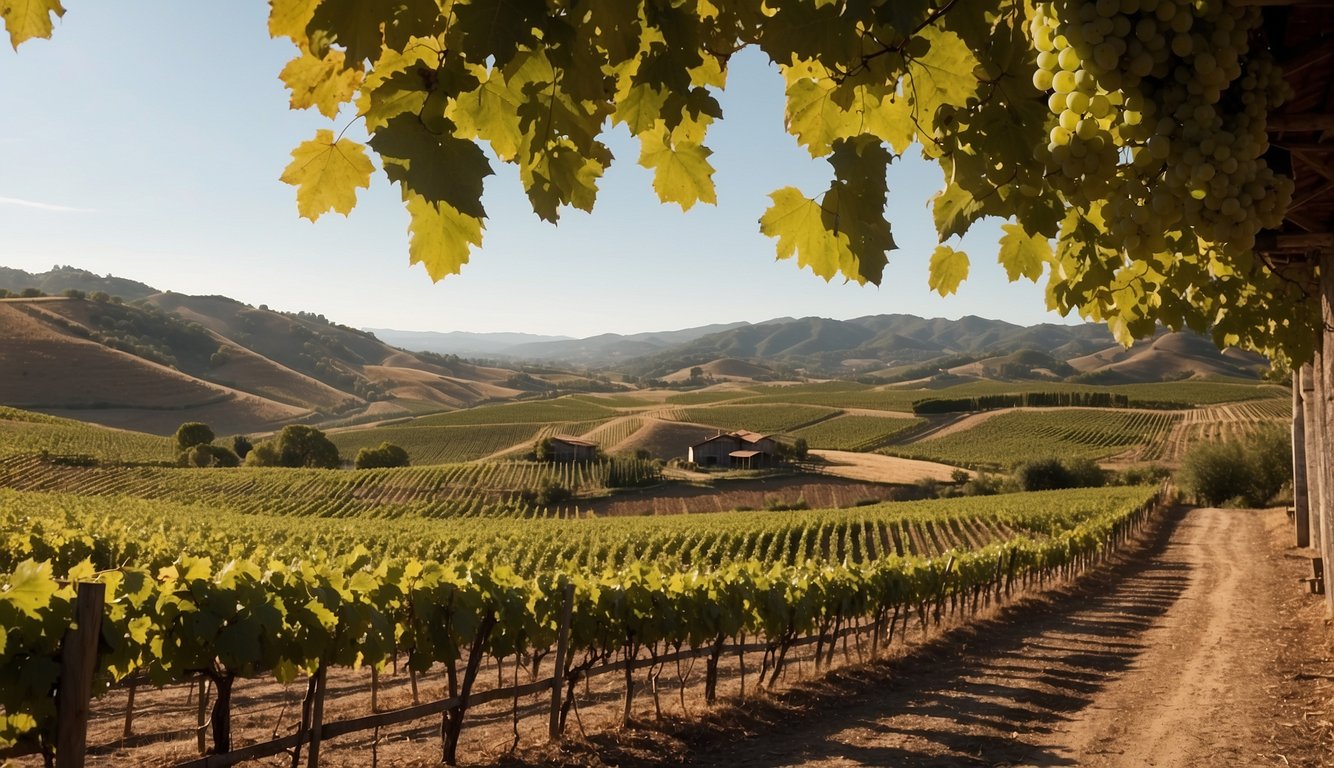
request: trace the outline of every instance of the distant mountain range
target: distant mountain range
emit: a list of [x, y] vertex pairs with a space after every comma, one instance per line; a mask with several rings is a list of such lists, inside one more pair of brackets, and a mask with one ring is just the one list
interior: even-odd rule
[[[520, 396], [527, 391], [608, 386], [585, 375], [551, 374], [518, 363], [532, 360], [549, 369], [593, 369], [673, 384], [856, 376], [881, 381], [922, 381], [924, 385], [976, 379], [1079, 380], [1106, 384], [1197, 377], [1255, 377], [1268, 366], [1261, 356], [1234, 350], [1219, 352], [1208, 339], [1189, 333], [1165, 333], [1125, 350], [1098, 324], [1022, 326], [973, 316], [950, 321], [895, 314], [840, 320], [812, 317], [711, 325], [654, 333], [604, 334], [583, 339], [516, 333], [475, 334], [352, 329], [311, 313], [279, 313], [219, 296], [185, 296], [112, 276], [103, 277], [69, 266], [38, 274], [0, 267], [0, 288], [13, 294], [32, 288], [53, 297], [0, 299], [0, 404], [32, 408], [106, 424], [165, 433], [196, 417], [223, 431], [262, 431], [295, 420], [388, 418]], [[478, 364], [461, 357], [511, 362]]]

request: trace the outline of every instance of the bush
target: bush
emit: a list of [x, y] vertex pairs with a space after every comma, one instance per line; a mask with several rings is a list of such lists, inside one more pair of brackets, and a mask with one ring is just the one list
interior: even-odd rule
[[1055, 458], [1046, 458], [1017, 465], [1014, 470], [1013, 477], [1015, 485], [1022, 491], [1034, 491], [1084, 487], [1102, 487], [1106, 482], [1106, 473], [1092, 460], [1085, 458], [1074, 459], [1065, 461]]
[[1177, 480], [1184, 491], [1204, 503], [1215, 506], [1240, 504], [1249, 507], [1260, 507], [1269, 503], [1282, 489], [1291, 476], [1292, 466], [1291, 444], [1286, 431], [1280, 426], [1264, 428], [1240, 440], [1201, 444], [1192, 449], [1184, 459]]
[[565, 503], [574, 497], [572, 491], [551, 478], [546, 478], [540, 484], [532, 495], [533, 504], [544, 507]]
[[232, 440], [232, 449], [239, 458], [244, 460], [253, 448], [251, 441], [246, 437], [242, 435], [235, 435]]
[[220, 467], [236, 467], [240, 465], [240, 460], [236, 453], [226, 447], [207, 444], [198, 444], [183, 454], [185, 458], [187, 466], [199, 468]]
[[214, 433], [208, 425], [198, 422], [188, 422], [180, 425], [175, 434], [175, 445], [178, 453], [186, 452], [197, 446], [212, 443], [215, 437]]
[[356, 455], [354, 465], [356, 469], [404, 467], [409, 465], [409, 457], [405, 449], [397, 445], [387, 442], [382, 442], [377, 448], [361, 448]]
[[318, 429], [303, 425], [288, 425], [273, 439], [254, 447], [247, 456], [246, 464], [250, 466], [278, 466], [294, 468], [337, 468], [341, 461], [337, 447]]
[[1116, 484], [1128, 486], [1156, 484], [1171, 476], [1171, 470], [1160, 464], [1147, 464], [1126, 468], [1115, 479]]

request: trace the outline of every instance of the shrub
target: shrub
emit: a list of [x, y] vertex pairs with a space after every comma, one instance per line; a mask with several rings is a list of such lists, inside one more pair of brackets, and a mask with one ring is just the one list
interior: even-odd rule
[[197, 446], [211, 443], [215, 437], [214, 433], [208, 425], [200, 422], [188, 422], [180, 425], [175, 434], [175, 443], [178, 453], [186, 452]]
[[1106, 473], [1092, 460], [1085, 458], [1062, 460], [1055, 458], [1045, 458], [1017, 465], [1014, 470], [1013, 477], [1015, 485], [1022, 491], [1035, 491], [1082, 487], [1102, 487], [1106, 482]]
[[247, 456], [246, 464], [252, 466], [278, 466], [296, 468], [337, 468], [341, 460], [336, 446], [318, 429], [304, 425], [288, 425], [273, 439], [254, 447]]
[[235, 435], [232, 440], [232, 450], [240, 459], [244, 460], [248, 454], [253, 448], [251, 441], [246, 437], [242, 435]]
[[1069, 472], [1059, 459], [1053, 458], [1046, 458], [1033, 461], [1018, 465], [1014, 471], [1014, 479], [1017, 486], [1023, 491], [1034, 491], [1058, 489], [1070, 487], [1071, 478]]
[[1266, 505], [1279, 493], [1291, 476], [1292, 466], [1291, 444], [1286, 431], [1280, 426], [1264, 428], [1241, 439], [1217, 443], [1202, 443], [1188, 453], [1178, 474], [1178, 482], [1184, 491], [1202, 502], [1213, 506], [1234, 505], [1257, 507]]
[[236, 453], [226, 447], [207, 444], [198, 444], [183, 454], [186, 460], [187, 466], [199, 468], [220, 467], [236, 467], [240, 465], [240, 460]]
[[533, 501], [536, 505], [546, 507], [566, 502], [573, 498], [573, 491], [550, 478], [545, 478], [532, 495]]
[[354, 465], [356, 469], [404, 467], [409, 465], [409, 456], [405, 449], [397, 445], [387, 442], [382, 442], [377, 448], [361, 448], [356, 455]]
[[1123, 470], [1116, 479], [1116, 484], [1129, 486], [1138, 485], [1155, 484], [1171, 476], [1171, 470], [1160, 464], [1147, 464], [1130, 467]]

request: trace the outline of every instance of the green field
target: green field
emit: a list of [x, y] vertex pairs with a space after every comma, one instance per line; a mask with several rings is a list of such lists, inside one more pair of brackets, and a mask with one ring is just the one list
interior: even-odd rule
[[410, 422], [409, 426], [454, 426], [522, 423], [539, 424], [546, 423], [591, 421], [615, 417], [620, 413], [612, 408], [597, 404], [587, 398], [579, 396], [567, 396], [548, 400], [535, 400], [484, 406], [421, 417]]
[[810, 448], [855, 451], [869, 450], [884, 444], [896, 436], [926, 423], [926, 419], [885, 417], [851, 414], [828, 419], [789, 433], [794, 437], [805, 438]]
[[839, 413], [836, 409], [817, 406], [787, 406], [777, 407], [769, 405], [724, 404], [715, 406], [676, 409], [673, 413], [674, 420], [717, 427], [724, 430], [743, 430], [766, 434], [785, 433]]
[[81, 456], [116, 462], [151, 463], [169, 462], [174, 460], [174, 447], [170, 438], [129, 431], [115, 430], [81, 422], [0, 406], [0, 456], [26, 455], [46, 452], [55, 456]]
[[882, 453], [972, 467], [1006, 468], [1022, 462], [1048, 458], [1078, 458], [1103, 459], [1134, 447], [1160, 445], [1181, 415], [1172, 412], [1130, 411], [1103, 409], [1060, 409], [999, 412], [974, 426], [939, 438], [880, 449]]
[[531, 443], [540, 428], [539, 424], [515, 424], [422, 427], [416, 426], [395, 426], [358, 429], [332, 433], [327, 436], [338, 446], [343, 459], [353, 459], [360, 448], [374, 448], [385, 440], [406, 449], [413, 465], [443, 464], [472, 461], [486, 457], [521, 443]]

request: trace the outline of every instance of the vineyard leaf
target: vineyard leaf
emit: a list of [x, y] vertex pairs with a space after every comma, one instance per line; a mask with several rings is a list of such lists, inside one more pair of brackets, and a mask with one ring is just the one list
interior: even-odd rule
[[507, 162], [515, 159], [523, 145], [524, 135], [520, 127], [517, 111], [523, 96], [511, 90], [499, 70], [494, 70], [487, 79], [474, 90], [460, 95], [451, 103], [448, 115], [456, 125], [460, 135], [469, 138], [481, 138], [487, 140], [498, 158]]
[[314, 106], [325, 116], [332, 119], [337, 116], [340, 106], [350, 100], [356, 91], [362, 79], [362, 71], [343, 69], [344, 56], [341, 51], [329, 50], [322, 59], [305, 52], [292, 60], [280, 72], [280, 77], [291, 91], [290, 104], [291, 109], [305, 109]]
[[688, 210], [698, 201], [716, 205], [716, 196], [712, 176], [714, 169], [707, 159], [713, 152], [700, 144], [682, 143], [672, 146], [665, 143], [660, 131], [651, 131], [640, 135], [641, 146], [640, 165], [655, 170], [654, 187], [661, 201], [678, 203], [683, 211]]
[[974, 222], [983, 215], [983, 206], [977, 202], [972, 194], [956, 184], [950, 183], [932, 198], [933, 217], [939, 239], [944, 240], [952, 236], [962, 236]]
[[470, 61], [482, 62], [492, 59], [494, 67], [503, 67], [513, 59], [521, 46], [529, 47], [536, 43], [535, 31], [541, 28], [547, 19], [548, 10], [545, 0], [488, 0], [464, 4], [456, 3], [452, 6], [453, 19], [451, 33], [457, 32], [459, 40], [458, 48]]
[[905, 89], [912, 97], [917, 109], [917, 118], [926, 126], [934, 125], [934, 117], [937, 109], [944, 104], [963, 106], [971, 96], [977, 96], [978, 81], [973, 71], [980, 65], [975, 56], [956, 33], [930, 25], [920, 34], [930, 45], [926, 53], [918, 58], [910, 58], [910, 75], [907, 79]]
[[314, 139], [302, 143], [292, 153], [293, 159], [279, 178], [285, 183], [297, 186], [297, 202], [300, 215], [313, 221], [329, 210], [347, 215], [356, 204], [356, 188], [369, 188], [371, 174], [374, 169], [363, 145], [347, 139], [334, 140], [332, 130], [320, 129]]
[[271, 7], [268, 24], [269, 35], [274, 38], [287, 36], [301, 48], [307, 39], [306, 29], [314, 13], [318, 0], [270, 0]]
[[12, 47], [16, 50], [21, 43], [33, 38], [50, 38], [54, 27], [51, 14], [58, 18], [64, 16], [65, 10], [59, 0], [0, 0], [0, 16], [4, 21], [10, 37]]
[[492, 169], [482, 150], [474, 142], [453, 136], [453, 123], [443, 119], [444, 133], [433, 133], [417, 116], [405, 114], [392, 119], [370, 139], [370, 144], [381, 156], [385, 173], [391, 180], [400, 183], [404, 188], [433, 202], [443, 202], [470, 216], [479, 218], [485, 215], [481, 202], [484, 178], [492, 174]]
[[760, 219], [761, 234], [777, 239], [777, 255], [780, 260], [796, 257], [798, 266], [810, 269], [828, 282], [845, 267], [852, 267], [855, 261], [845, 236], [841, 237], [826, 226], [826, 214], [820, 203], [808, 198], [795, 188], [787, 187], [770, 194], [773, 203]]
[[1053, 259], [1053, 253], [1049, 242], [1045, 237], [1028, 235], [1021, 225], [1013, 223], [1006, 223], [1002, 225], [1004, 233], [1000, 241], [999, 261], [1004, 267], [1010, 281], [1015, 281], [1022, 276], [1035, 282], [1041, 278], [1044, 265]]
[[59, 588], [51, 573], [51, 566], [47, 563], [39, 564], [31, 560], [25, 560], [17, 565], [8, 580], [8, 586], [0, 595], [0, 599], [4, 599], [18, 610], [31, 618], [37, 618], [43, 608], [49, 605]]
[[793, 81], [787, 88], [787, 108], [786, 117], [788, 129], [810, 153], [814, 158], [828, 153], [834, 140], [854, 133], [861, 120], [859, 115], [849, 111], [835, 101], [836, 85], [829, 79], [816, 80], [804, 78]]
[[[311, 38], [330, 39], [346, 49], [345, 66], [360, 69], [365, 61], [374, 61], [379, 57], [386, 41], [391, 48], [401, 49], [415, 36], [430, 36], [441, 11], [435, 0], [403, 0], [368, 2], [364, 0], [321, 0], [306, 30]], [[316, 50], [321, 56], [324, 50]]]
[[482, 245], [483, 220], [462, 213], [445, 203], [432, 203], [419, 195], [409, 194], [406, 198], [406, 206], [411, 218], [409, 229], [411, 237], [409, 248], [410, 263], [422, 263], [433, 281], [438, 281], [448, 275], [460, 272], [462, 265], [468, 262], [471, 247]]
[[945, 245], [938, 245], [930, 258], [928, 286], [937, 291], [942, 297], [957, 291], [958, 287], [967, 276], [969, 271], [969, 260], [967, 254]]

